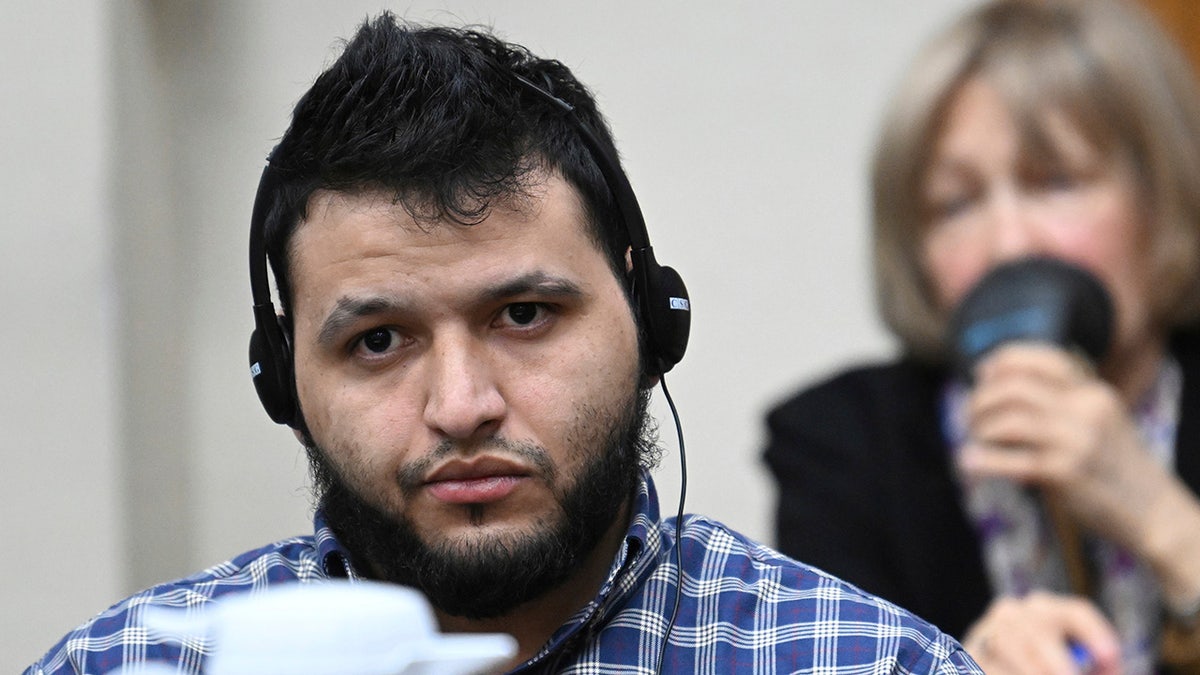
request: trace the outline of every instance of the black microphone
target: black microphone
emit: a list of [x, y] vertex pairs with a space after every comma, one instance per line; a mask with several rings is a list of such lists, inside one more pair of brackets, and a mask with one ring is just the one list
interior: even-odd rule
[[[1010, 340], [1029, 340], [1050, 343], [1083, 355], [1093, 364], [1100, 363], [1109, 349], [1114, 321], [1112, 299], [1102, 283], [1089, 272], [1060, 260], [1046, 257], [1030, 257], [1000, 265], [984, 276], [967, 294], [952, 314], [948, 329], [948, 338], [954, 369], [970, 382], [974, 366], [991, 350]], [[1083, 595], [1091, 585], [1078, 527], [1060, 502], [1044, 491], [1040, 497], [1062, 551], [1072, 592]]]
[[1010, 340], [1029, 340], [1046, 342], [1082, 353], [1094, 364], [1099, 363], [1108, 351], [1113, 330], [1113, 306], [1111, 298], [1101, 282], [1089, 272], [1061, 260], [1045, 257], [1028, 257], [998, 266], [982, 278], [967, 294], [954, 311], [949, 323], [948, 340], [954, 369], [969, 380], [975, 364], [994, 348]]

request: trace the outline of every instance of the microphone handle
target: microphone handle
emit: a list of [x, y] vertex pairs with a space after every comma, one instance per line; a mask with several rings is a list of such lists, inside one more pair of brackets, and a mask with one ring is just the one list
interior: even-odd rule
[[1050, 521], [1054, 536], [1059, 543], [1072, 593], [1085, 597], [1091, 597], [1093, 586], [1089, 569], [1084, 556], [1081, 534], [1078, 527], [1059, 499], [1044, 491], [1040, 491], [1041, 501]]

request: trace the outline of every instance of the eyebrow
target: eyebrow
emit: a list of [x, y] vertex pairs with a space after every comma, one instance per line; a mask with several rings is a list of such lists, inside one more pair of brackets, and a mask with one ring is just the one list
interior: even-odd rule
[[[317, 343], [326, 349], [334, 344], [342, 332], [360, 318], [385, 313], [408, 313], [413, 311], [414, 303], [392, 296], [372, 296], [368, 297], [341, 297], [322, 323], [317, 338]], [[584, 292], [580, 285], [569, 279], [539, 271], [525, 274], [491, 287], [485, 288], [478, 296], [483, 303], [488, 304], [523, 295], [535, 295], [545, 297], [574, 298], [583, 296]]]
[[493, 287], [486, 289], [481, 295], [482, 300], [494, 302], [521, 295], [532, 294], [544, 296], [565, 297], [579, 297], [583, 295], [583, 290], [577, 283], [564, 277], [557, 276], [540, 271], [525, 274]]
[[341, 333], [359, 318], [387, 312], [403, 311], [410, 305], [396, 298], [377, 296], [368, 298], [343, 297], [338, 300], [335, 306], [322, 323], [317, 338], [317, 343], [323, 347], [329, 348]]

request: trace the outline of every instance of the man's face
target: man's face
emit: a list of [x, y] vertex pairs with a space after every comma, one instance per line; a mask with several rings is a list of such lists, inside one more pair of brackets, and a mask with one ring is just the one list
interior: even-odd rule
[[[451, 564], [464, 564], [481, 555], [504, 558], [541, 541], [533, 558], [565, 545], [546, 533], [569, 531], [571, 519], [593, 521], [574, 546], [594, 545], [595, 528], [608, 529], [628, 495], [628, 479], [608, 489], [579, 483], [636, 473], [637, 456], [606, 462], [640, 427], [637, 337], [629, 305], [601, 250], [589, 238], [577, 194], [564, 180], [552, 176], [517, 203], [497, 206], [485, 221], [473, 226], [418, 223], [386, 194], [317, 193], [311, 200], [308, 219], [298, 228], [291, 242], [296, 388], [318, 462], [357, 510], [387, 521], [360, 545], [378, 552], [354, 551], [387, 574], [388, 560], [375, 559], [404, 553], [370, 538], [406, 537]], [[566, 552], [571, 561], [587, 550]]]

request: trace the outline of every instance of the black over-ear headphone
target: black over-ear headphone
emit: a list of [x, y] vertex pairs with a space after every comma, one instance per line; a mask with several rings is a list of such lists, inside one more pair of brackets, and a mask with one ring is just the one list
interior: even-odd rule
[[294, 390], [293, 366], [289, 331], [283, 324], [284, 319], [276, 313], [271, 297], [265, 237], [266, 223], [272, 209], [273, 197], [282, 183], [278, 174], [271, 164], [274, 150], [262, 172], [252, 212], [249, 249], [250, 275], [255, 325], [249, 344], [250, 373], [261, 403], [273, 421], [299, 429], [302, 424]]
[[628, 179], [616, 159], [615, 150], [601, 141], [575, 112], [574, 106], [514, 72], [514, 77], [523, 85], [565, 112], [602, 174], [616, 205], [630, 243], [632, 266], [632, 295], [646, 338], [647, 374], [654, 375], [665, 373], [681, 360], [686, 348], [690, 331], [690, 300], [681, 277], [672, 267], [659, 265], [654, 256], [641, 209]]
[[[686, 349], [690, 330], [690, 301], [682, 278], [672, 267], [659, 265], [655, 259], [639, 204], [628, 180], [615, 158], [615, 152], [606, 147], [576, 114], [573, 106], [523, 77], [514, 75], [520, 83], [565, 112], [595, 162], [611, 192], [630, 242], [632, 266], [632, 296], [644, 332], [647, 374], [656, 375], [667, 372], [680, 361]], [[282, 182], [269, 158], [261, 176], [252, 212], [250, 232], [250, 271], [255, 327], [249, 346], [250, 372], [259, 397], [271, 420], [300, 429], [302, 421], [295, 393], [290, 334], [277, 314], [271, 299], [265, 239], [266, 223], [271, 214], [273, 198]]]

